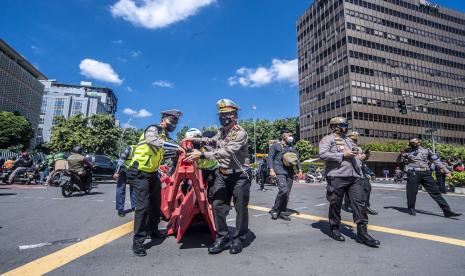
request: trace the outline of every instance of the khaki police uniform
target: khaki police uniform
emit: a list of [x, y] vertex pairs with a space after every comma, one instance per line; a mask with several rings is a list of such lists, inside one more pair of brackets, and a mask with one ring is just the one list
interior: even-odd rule
[[217, 232], [217, 240], [221, 241], [229, 238], [229, 231], [226, 219], [230, 209], [231, 198], [233, 198], [234, 205], [236, 212], [236, 228], [232, 239], [243, 237], [248, 231], [248, 210], [247, 206], [249, 201], [251, 181], [248, 172], [248, 166], [244, 163], [248, 154], [248, 146], [247, 142], [248, 138], [247, 132], [239, 125], [236, 125], [228, 131], [222, 128], [214, 137], [210, 138], [205, 137], [201, 138], [193, 138], [193, 142], [212, 147], [211, 151], [203, 152], [203, 158], [210, 160], [217, 160], [218, 164], [218, 168], [213, 185], [209, 190], [209, 197], [212, 201], [213, 216]]
[[416, 198], [418, 190], [418, 185], [422, 185], [428, 193], [436, 202], [442, 210], [447, 212], [451, 209], [446, 201], [442, 196], [437, 186], [433, 181], [431, 169], [428, 162], [433, 162], [436, 167], [444, 171], [446, 174], [450, 172], [445, 164], [440, 161], [439, 157], [430, 150], [420, 146], [417, 148], [406, 148], [403, 153], [401, 153], [400, 157], [405, 164], [405, 170], [408, 176], [407, 183], [407, 205], [409, 209], [415, 209]]
[[331, 227], [339, 227], [341, 219], [340, 213], [344, 194], [347, 192], [350, 198], [351, 204], [353, 211], [353, 218], [355, 223], [360, 224], [368, 224], [368, 219], [365, 204], [365, 198], [363, 190], [362, 181], [363, 174], [362, 171], [362, 162], [357, 158], [352, 158], [348, 159], [343, 156], [344, 151], [352, 150], [354, 148], [358, 147], [351, 139], [345, 136], [338, 136], [334, 134], [329, 134], [320, 141], [319, 148], [319, 153], [320, 157], [325, 163], [325, 172], [327, 183], [327, 199], [330, 203], [329, 212], [329, 222]]

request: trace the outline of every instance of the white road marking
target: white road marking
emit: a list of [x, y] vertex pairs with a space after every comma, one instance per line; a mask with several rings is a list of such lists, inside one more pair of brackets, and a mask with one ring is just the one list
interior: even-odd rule
[[253, 216], [255, 217], [259, 217], [266, 216], [270, 215], [268, 213], [265, 213], [261, 214], [257, 214]]
[[314, 205], [318, 207], [320, 206], [324, 206], [328, 204], [326, 203], [322, 203], [320, 204]]
[[234, 221], [237, 219], [235, 218], [230, 219], [226, 220], [227, 222]]
[[78, 238], [75, 238], [71, 239], [67, 239], [54, 241], [48, 242], [44, 242], [36, 244], [28, 245], [21, 245], [18, 247], [20, 251], [29, 249], [38, 248], [46, 246], [49, 246], [57, 244], [63, 244], [77, 242], [81, 241], [82, 240]]

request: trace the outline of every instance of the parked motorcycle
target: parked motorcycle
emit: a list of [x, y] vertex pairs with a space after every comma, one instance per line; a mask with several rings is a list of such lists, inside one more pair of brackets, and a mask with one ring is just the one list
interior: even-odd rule
[[[84, 192], [85, 194], [89, 194], [92, 188], [92, 183], [83, 183], [78, 175], [74, 173], [69, 170], [61, 170], [61, 171], [57, 173], [58, 177], [58, 181], [59, 185], [61, 188], [62, 195], [65, 197], [70, 197], [73, 193], [78, 192]], [[90, 175], [90, 179], [92, 179]], [[86, 172], [89, 173], [91, 172]]]
[[[38, 184], [40, 178], [40, 174], [38, 168], [34, 165], [33, 167], [29, 168], [24, 172], [20, 173], [18, 173], [12, 181], [12, 183], [19, 183], [28, 185], [34, 183], [34, 184]], [[2, 171], [1, 177], [1, 181], [4, 183], [8, 183], [10, 176], [14, 170], [15, 169], [9, 170], [6, 169]]]
[[306, 173], [305, 175], [305, 179], [306, 183], [313, 183], [317, 182], [321, 183], [323, 181], [323, 177], [321, 173]]

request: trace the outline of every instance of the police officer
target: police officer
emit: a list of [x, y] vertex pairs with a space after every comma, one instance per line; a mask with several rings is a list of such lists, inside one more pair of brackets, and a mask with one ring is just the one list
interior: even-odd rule
[[[245, 161], [248, 154], [247, 133], [243, 128], [238, 125], [238, 117], [237, 112], [240, 107], [230, 100], [226, 99], [222, 99], [217, 102], [219, 120], [222, 127], [214, 137], [210, 138], [190, 138], [195, 143], [200, 143], [212, 146], [212, 150], [208, 152], [203, 152], [195, 150], [187, 155], [186, 161], [194, 161], [200, 159], [217, 159], [219, 167], [215, 181], [209, 192], [209, 197], [213, 200], [212, 205], [214, 221], [217, 231], [217, 236], [215, 241], [208, 251], [211, 254], [217, 254], [230, 247], [230, 254], [236, 254], [241, 252], [243, 248], [242, 239], [248, 231], [248, 211], [247, 207], [249, 200], [251, 181], [248, 168]], [[226, 220], [230, 207], [231, 196], [233, 200], [236, 213], [236, 229], [231, 240]]]
[[158, 169], [163, 158], [165, 151], [174, 149], [183, 150], [180, 146], [166, 142], [170, 139], [168, 133], [174, 131], [179, 119], [183, 114], [178, 110], [169, 110], [161, 112], [161, 121], [159, 125], [151, 125], [146, 128], [134, 150], [133, 156], [128, 165], [127, 176], [129, 185], [133, 186], [136, 199], [136, 207], [134, 221], [133, 251], [136, 256], [146, 256], [146, 251], [143, 244], [147, 237], [153, 239], [166, 237], [166, 235], [158, 230], [158, 226], [160, 219], [161, 191], [161, 184], [158, 175]]
[[286, 162], [287, 154], [293, 154], [290, 158], [294, 159], [298, 170], [299, 176], [302, 174], [301, 165], [299, 160], [297, 151], [293, 144], [294, 139], [292, 133], [289, 129], [283, 129], [281, 132], [280, 142], [270, 146], [268, 157], [270, 176], [276, 178], [278, 189], [279, 189], [276, 197], [274, 206], [272, 208], [270, 213], [273, 220], [279, 218], [287, 221], [291, 220], [286, 212], [290, 193], [292, 188], [293, 180], [296, 173], [294, 166]]
[[[367, 173], [369, 169], [364, 161], [368, 160], [369, 156], [369, 152], [363, 152], [362, 148], [358, 144], [359, 133], [355, 131], [348, 134], [348, 136], [358, 147], [357, 151], [361, 153], [362, 169], [362, 184], [366, 202], [366, 209], [368, 214], [373, 215], [377, 215], [378, 213], [370, 207], [370, 197], [372, 188], [370, 183], [369, 176]], [[346, 192], [344, 199], [344, 205], [345, 209], [349, 212], [354, 212], [350, 206], [350, 200]]]
[[439, 168], [445, 172], [447, 177], [451, 177], [451, 174], [444, 163], [440, 161], [439, 157], [430, 150], [420, 146], [421, 141], [417, 138], [414, 138], [409, 141], [409, 148], [405, 149], [399, 156], [405, 164], [405, 170], [407, 173], [407, 201], [408, 213], [413, 216], [415, 216], [415, 205], [418, 187], [421, 183], [428, 193], [436, 202], [442, 210], [445, 217], [454, 217], [459, 216], [462, 214], [453, 212], [446, 201], [442, 196], [437, 186], [433, 182], [432, 173], [429, 165], [429, 161], [433, 162], [435, 166]]
[[330, 237], [338, 241], [346, 241], [339, 230], [341, 218], [340, 213], [344, 194], [348, 192], [352, 207], [354, 221], [357, 225], [357, 234], [356, 241], [374, 247], [380, 246], [380, 242], [372, 237], [367, 232], [367, 226], [368, 220], [362, 183], [362, 154], [358, 151], [358, 147], [351, 139], [346, 136], [348, 129], [348, 123], [346, 119], [342, 117], [335, 117], [330, 120], [329, 126], [332, 132], [321, 140], [319, 146], [319, 153], [320, 157], [325, 163], [325, 172], [327, 183], [327, 198], [330, 203], [329, 210]]

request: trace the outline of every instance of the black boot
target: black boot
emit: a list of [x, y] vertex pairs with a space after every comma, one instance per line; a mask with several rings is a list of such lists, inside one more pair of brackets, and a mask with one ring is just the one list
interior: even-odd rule
[[222, 251], [227, 249], [230, 248], [230, 242], [229, 238], [224, 238], [222, 239], [216, 239], [212, 246], [208, 248], [208, 253], [211, 254], [217, 254], [222, 252]]
[[232, 240], [230, 248], [230, 254], [237, 254], [242, 252], [243, 246], [243, 245], [240, 239], [238, 238], [236, 238]]
[[125, 216], [125, 214], [124, 210], [118, 210], [118, 216], [123, 217]]
[[346, 240], [345, 239], [342, 235], [339, 229], [339, 226], [331, 226], [330, 229], [329, 236], [335, 240], [338, 241], [342, 242]]
[[356, 242], [364, 244], [371, 247], [378, 247], [380, 244], [380, 242], [372, 237], [367, 233], [367, 225], [365, 224], [358, 224], [357, 227], [357, 231]]
[[366, 209], [367, 213], [371, 215], [378, 215], [378, 212], [374, 211], [374, 210], [367, 206]]
[[408, 210], [408, 214], [412, 216], [416, 216], [415, 208], [409, 208]]
[[283, 213], [280, 213], [278, 217], [279, 218], [286, 221], [291, 221], [291, 218], [287, 215]]
[[446, 209], [444, 209], [443, 212], [444, 212], [444, 216], [447, 218], [460, 216], [463, 214], [459, 213], [456, 213], [450, 210]]
[[273, 220], [277, 220], [278, 216], [278, 212], [273, 210], [272, 209], [269, 213], [271, 214], [271, 219]]
[[349, 213], [353, 213], [353, 209], [349, 206], [343, 206], [342, 209], [347, 212]]
[[146, 256], [147, 254], [144, 245], [141, 243], [134, 243], [132, 248], [134, 255], [141, 257]]

